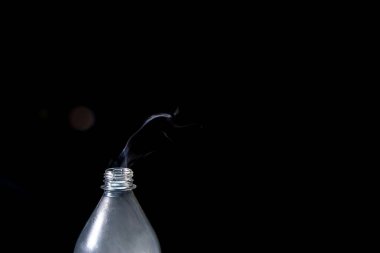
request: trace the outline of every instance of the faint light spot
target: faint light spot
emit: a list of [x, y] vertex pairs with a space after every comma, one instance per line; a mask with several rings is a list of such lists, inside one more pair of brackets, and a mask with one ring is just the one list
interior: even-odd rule
[[82, 131], [85, 131], [89, 129], [94, 125], [95, 121], [95, 119], [94, 112], [90, 109], [86, 107], [82, 106], [79, 106], [75, 108], [70, 112], [69, 117], [70, 124], [74, 129]]

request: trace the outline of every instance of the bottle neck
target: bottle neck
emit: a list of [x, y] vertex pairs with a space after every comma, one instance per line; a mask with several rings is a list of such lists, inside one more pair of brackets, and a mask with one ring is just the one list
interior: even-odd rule
[[104, 176], [104, 185], [100, 186], [105, 192], [118, 193], [116, 192], [130, 191], [136, 188], [136, 185], [133, 184], [133, 172], [131, 169], [127, 168], [110, 168], [105, 171]]

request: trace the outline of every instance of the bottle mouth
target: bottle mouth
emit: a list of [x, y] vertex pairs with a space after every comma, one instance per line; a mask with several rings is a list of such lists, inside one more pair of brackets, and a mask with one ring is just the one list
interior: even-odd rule
[[136, 188], [136, 185], [133, 184], [133, 172], [131, 169], [127, 168], [110, 168], [105, 170], [104, 177], [104, 185], [101, 186], [102, 189], [106, 191], [125, 191], [132, 190]]

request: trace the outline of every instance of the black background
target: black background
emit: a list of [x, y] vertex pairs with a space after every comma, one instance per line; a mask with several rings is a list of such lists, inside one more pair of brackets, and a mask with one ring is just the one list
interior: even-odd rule
[[[1, 215], [2, 245], [18, 253], [25, 247], [43, 252], [49, 252], [52, 245], [59, 245], [59, 249], [53, 252], [71, 252], [80, 232], [100, 198], [103, 173], [110, 161], [120, 153], [129, 137], [151, 114], [164, 112], [171, 113], [178, 109], [181, 122], [198, 124], [197, 128], [186, 132], [172, 147], [168, 147], [135, 164], [135, 182], [138, 187], [135, 193], [158, 235], [164, 252], [177, 252], [182, 245], [191, 244], [194, 239], [190, 237], [190, 230], [207, 229], [207, 225], [196, 220], [210, 215], [203, 203], [206, 199], [208, 185], [204, 162], [205, 151], [204, 128], [205, 128], [203, 102], [196, 97], [197, 102], [189, 102], [159, 88], [153, 89], [128, 80], [127, 76], [120, 77], [120, 86], [113, 88], [108, 84], [113, 82], [113, 78], [108, 78], [108, 74], [91, 72], [84, 82], [91, 83], [95, 82], [97, 87], [81, 88], [77, 75], [65, 74], [66, 82], [73, 82], [77, 84], [60, 87], [48, 84], [44, 87], [33, 86], [25, 90], [8, 90], [1, 94], [9, 98], [2, 101], [2, 135], [3, 162], [1, 169], [1, 194], [2, 198]], [[94, 113], [95, 119], [93, 126], [85, 132], [75, 129], [70, 122], [70, 114], [77, 106], [85, 106]], [[46, 77], [46, 73], [37, 74], [31, 78]], [[151, 82], [161, 82], [152, 78]], [[28, 81], [29, 77], [21, 80]], [[53, 80], [57, 77], [52, 74]]]
[[[319, 200], [314, 194], [313, 182], [321, 175], [319, 158], [332, 155], [318, 146], [328, 125], [318, 120], [320, 105], [327, 102], [317, 97], [319, 88], [309, 88], [304, 85], [320, 83], [318, 71], [306, 62], [319, 48], [310, 51], [305, 35], [300, 41], [282, 21], [270, 26], [271, 18], [260, 19], [258, 25], [251, 27], [213, 20], [195, 27], [191, 21], [179, 24], [173, 19], [164, 23], [135, 21], [130, 29], [121, 30], [88, 21], [69, 25], [66, 18], [53, 23], [48, 19], [35, 19], [31, 22], [13, 20], [4, 33], [1, 95], [1, 142], [0, 193], [1, 245], [9, 252], [72, 252], [76, 239], [101, 196], [102, 175], [110, 160], [118, 155], [130, 135], [153, 113], [174, 112], [178, 106], [182, 122], [197, 123], [203, 127], [183, 136], [174, 147], [164, 149], [135, 165], [136, 196], [156, 231], [164, 252], [212, 252], [216, 251], [243, 252], [261, 248], [272, 249], [315, 249], [325, 237], [315, 232], [326, 210], [316, 204]], [[95, 114], [95, 124], [88, 131], [78, 131], [70, 125], [69, 114], [77, 106], [86, 106]]]
[[[172, 112], [179, 108], [179, 119], [185, 123], [197, 123], [200, 127], [184, 133], [172, 147], [168, 147], [137, 163], [134, 167], [137, 198], [156, 231], [164, 252], [181, 252], [184, 246], [188, 251], [197, 252], [199, 248], [210, 250], [245, 250], [253, 242], [255, 247], [285, 248], [301, 247], [300, 240], [307, 243], [315, 238], [309, 232], [323, 216], [315, 216], [314, 212], [325, 212], [318, 206], [309, 202], [316, 200], [309, 190], [315, 173], [318, 177], [316, 160], [312, 159], [304, 143], [310, 140], [307, 128], [308, 122], [300, 122], [297, 118], [304, 112], [292, 111], [292, 102], [282, 98], [285, 93], [273, 88], [255, 88], [248, 92], [225, 84], [239, 79], [237, 70], [232, 68], [220, 78], [214, 78], [214, 83], [224, 82], [225, 87], [205, 88], [208, 84], [203, 80], [214, 76], [159, 68], [160, 74], [150, 69], [136, 74], [127, 69], [115, 76], [112, 68], [103, 64], [101, 68], [91, 65], [81, 74], [53, 69], [47, 65], [42, 71], [32, 67], [33, 73], [26, 74], [18, 82], [40, 82], [44, 85], [12, 86], [2, 92], [2, 116], [1, 217], [2, 245], [14, 252], [23, 252], [25, 248], [46, 252], [71, 252], [78, 236], [102, 194], [100, 187], [104, 171], [112, 158], [119, 154], [131, 134], [153, 113]], [[95, 114], [94, 126], [85, 131], [75, 130], [69, 121], [70, 113], [79, 106], [85, 106]], [[172, 87], [161, 85], [171, 78], [183, 76], [185, 84], [181, 85], [171, 81]], [[144, 74], [153, 76], [143, 82], [138, 78]], [[59, 86], [50, 83], [58, 79], [63, 81]], [[310, 170], [304, 170], [306, 163]], [[22, 75], [16, 70], [15, 76]], [[195, 85], [198, 79], [201, 85]]]

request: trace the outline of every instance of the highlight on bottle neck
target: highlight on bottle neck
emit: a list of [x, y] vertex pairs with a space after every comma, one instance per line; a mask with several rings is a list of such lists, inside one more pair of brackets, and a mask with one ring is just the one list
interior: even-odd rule
[[133, 184], [133, 172], [131, 169], [127, 168], [110, 168], [105, 171], [104, 176], [104, 183], [105, 184], [100, 187], [106, 191], [125, 191], [132, 190], [136, 188], [136, 185]]

